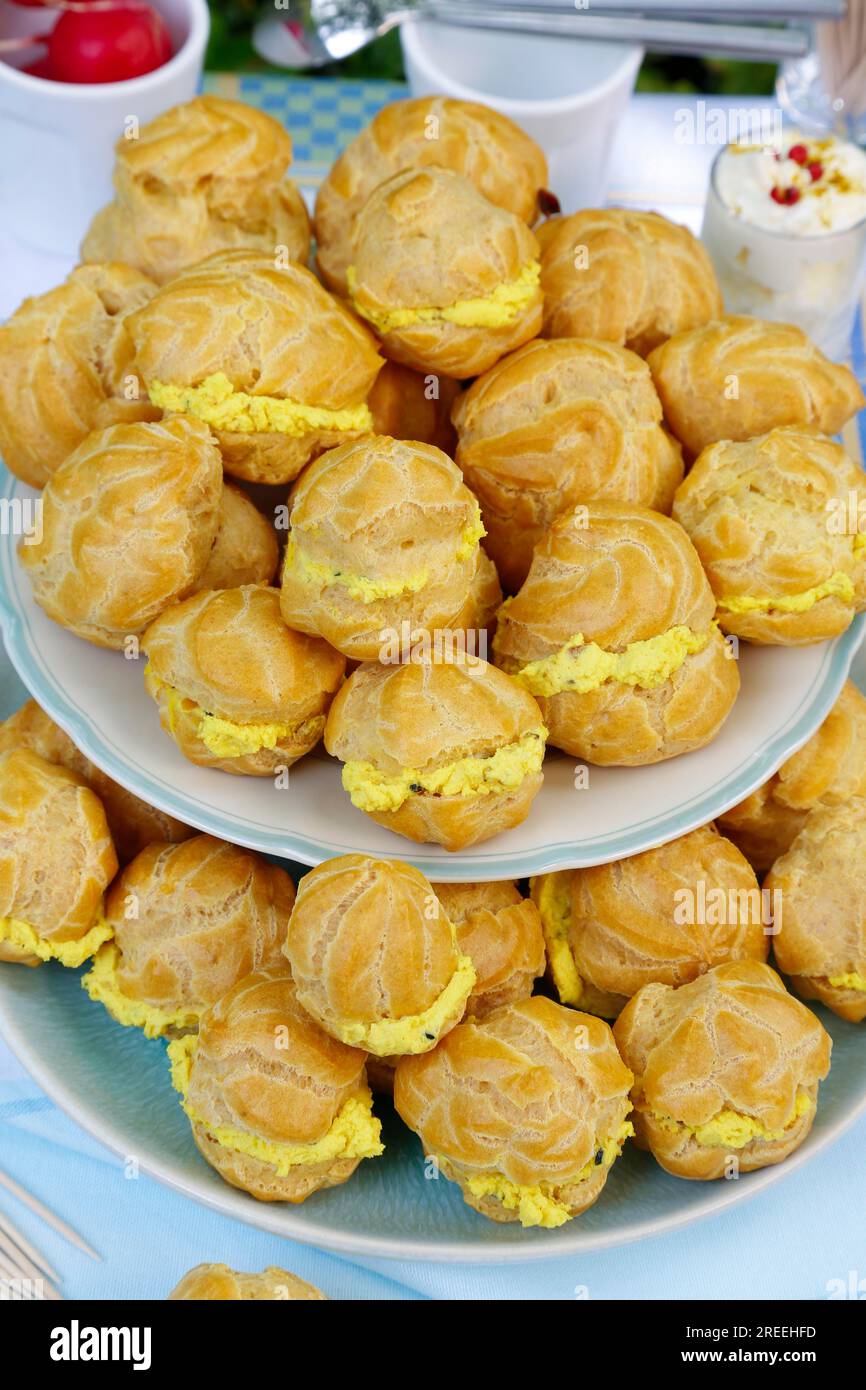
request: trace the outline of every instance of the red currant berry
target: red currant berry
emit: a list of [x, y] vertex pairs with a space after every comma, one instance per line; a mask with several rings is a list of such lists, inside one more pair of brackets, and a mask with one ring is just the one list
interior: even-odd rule
[[801, 165], [806, 164], [809, 157], [807, 147], [802, 144], [795, 144], [788, 150], [788, 158]]
[[152, 71], [166, 63], [172, 55], [170, 36], [163, 18], [147, 4], [126, 0], [115, 8], [86, 11], [65, 10], [60, 16], [49, 38], [48, 67], [54, 80], [72, 83], [106, 83], [132, 79]]
[[810, 175], [813, 182], [821, 178], [824, 172], [823, 164], [819, 161], [812, 161], [807, 167]]

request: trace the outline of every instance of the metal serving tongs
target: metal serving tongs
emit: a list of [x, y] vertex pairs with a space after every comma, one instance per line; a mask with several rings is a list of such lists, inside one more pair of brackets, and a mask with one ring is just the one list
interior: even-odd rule
[[[269, 52], [286, 66], [303, 69], [345, 59], [410, 17], [429, 17], [448, 24], [475, 29], [490, 29], [639, 44], [654, 52], [690, 54], [715, 53], [769, 61], [803, 57], [811, 48], [811, 37], [807, 29], [788, 27], [781, 21], [791, 18], [837, 18], [845, 13], [846, 0], [701, 0], [700, 5], [677, 0], [589, 0], [593, 13], [587, 13], [573, 0], [494, 0], [335, 0], [283, 0], [278, 17], [260, 21], [257, 30], [267, 30]], [[767, 24], [729, 22], [745, 17], [776, 22]]]

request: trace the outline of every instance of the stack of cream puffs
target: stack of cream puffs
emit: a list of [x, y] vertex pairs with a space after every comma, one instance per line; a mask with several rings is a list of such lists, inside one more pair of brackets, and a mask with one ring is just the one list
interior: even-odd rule
[[[861, 471], [832, 438], [865, 402], [857, 380], [794, 327], [725, 313], [709, 256], [692, 234], [657, 214], [612, 208], [551, 217], [544, 154], [513, 122], [483, 106], [434, 96], [393, 103], [346, 149], [320, 187], [315, 212], [318, 275], [307, 268], [311, 231], [301, 195], [287, 177], [292, 141], [276, 121], [241, 104], [206, 95], [166, 112], [118, 147], [113, 201], [96, 216], [66, 283], [23, 304], [0, 331], [0, 447], [11, 470], [42, 493], [41, 533], [19, 547], [35, 601], [52, 620], [118, 659], [139, 654], [153, 722], [202, 773], [278, 779], [306, 754], [332, 758], [358, 832], [363, 815], [405, 841], [461, 852], [521, 825], [542, 788], [547, 747], [601, 766], [639, 767], [704, 749], [724, 726], [739, 692], [736, 641], [795, 646], [837, 637], [866, 606], [866, 543], [849, 515], [866, 513]], [[485, 1219], [556, 1229], [598, 1200], [631, 1136], [672, 1175], [705, 1181], [783, 1161], [810, 1132], [831, 1044], [808, 999], [855, 1023], [866, 1018], [866, 700], [849, 685], [819, 730], [757, 791], [710, 824], [626, 859], [515, 882], [433, 883], [408, 862], [351, 852], [326, 860], [294, 882], [282, 866], [184, 825], [115, 784], [32, 700], [0, 726], [0, 962], [74, 968], [105, 1025], [138, 1029], [160, 1050], [200, 1155], [225, 1181], [263, 1201], [304, 1203], [382, 1155], [381, 1094], [418, 1138], [427, 1162]], [[169, 1297], [180, 1300], [318, 1299], [324, 1295], [280, 1268], [249, 1275], [210, 1263], [189, 1271]]]

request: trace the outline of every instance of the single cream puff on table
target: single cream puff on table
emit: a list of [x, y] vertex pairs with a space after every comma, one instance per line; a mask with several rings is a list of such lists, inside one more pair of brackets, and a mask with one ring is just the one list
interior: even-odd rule
[[281, 246], [292, 261], [306, 262], [310, 247], [309, 220], [301, 193], [285, 175], [292, 158], [292, 142], [286, 130], [272, 116], [247, 104], [211, 95], [202, 95], [166, 111], [142, 127], [135, 137], [118, 140], [113, 178], [116, 198], [96, 214], [80, 248], [82, 261], [122, 260], [162, 283], [211, 254], [236, 246], [272, 253]]
[[822, 1001], [840, 1017], [856, 1024], [866, 1018], [866, 893], [862, 870], [866, 857], [866, 798], [854, 797], [840, 805], [813, 809], [787, 851], [775, 862], [764, 882], [765, 889], [779, 898], [782, 909], [781, 927], [773, 942], [776, 962], [801, 997]]
[[196, 590], [235, 588], [247, 584], [270, 584], [276, 575], [279, 559], [279, 548], [274, 527], [242, 490], [226, 482], [221, 493], [217, 533], [209, 558], [196, 584]]
[[725, 441], [706, 447], [675, 494], [673, 516], [684, 526], [696, 548], [716, 598], [719, 623], [723, 630], [757, 644], [804, 645], [837, 637], [866, 606], [866, 535], [858, 531], [858, 518], [866, 513], [866, 483], [862, 470], [837, 443], [808, 428], [784, 427], [743, 442]]
[[661, 983], [646, 984], [630, 1001], [614, 1024], [614, 1036], [624, 1061], [634, 1074], [632, 1118], [638, 1147], [649, 1149], [664, 1170], [678, 1177], [703, 1180], [721, 1178], [775, 1164], [787, 1158], [809, 1134], [815, 1115], [819, 1082], [829, 1073], [831, 1040], [816, 1016], [786, 991], [781, 979], [768, 965], [751, 959], [719, 965], [680, 989]]
[[596, 1017], [575, 1013], [541, 996], [497, 1008], [483, 1020], [461, 1023], [431, 1054], [399, 1059], [395, 1074], [394, 1103], [403, 1121], [420, 1136], [425, 1153], [436, 1162], [438, 1172], [458, 1184], [467, 1204], [491, 1220], [557, 1228], [595, 1203], [632, 1127], [628, 1120], [632, 1074], [618, 1054], [609, 1026]]
[[849, 367], [829, 361], [799, 327], [745, 316], [725, 316], [676, 335], [653, 350], [648, 361], [668, 424], [692, 458], [709, 445], [722, 440], [744, 441], [783, 426], [810, 426], [825, 434], [834, 435], [866, 402], [859, 384]]
[[532, 232], [519, 218], [487, 201], [466, 178], [442, 168], [432, 167], [420, 170], [407, 170], [375, 189], [357, 217], [353, 230], [352, 262], [347, 271], [349, 297], [356, 312], [372, 326], [387, 357], [415, 369], [464, 379], [486, 371], [501, 357], [537, 335], [541, 327], [542, 297], [539, 285], [539, 247]]
[[117, 425], [91, 433], [52, 476], [43, 492], [42, 535], [35, 543], [26, 538], [19, 546], [20, 563], [31, 583], [34, 598], [51, 619], [98, 646], [119, 649], [138, 636], [162, 610], [189, 594], [205, 569], [217, 535], [223, 482], [220, 453], [207, 426], [192, 418], [178, 417], [161, 422]]
[[365, 1052], [347, 1046], [326, 1034], [299, 1003], [287, 963], [255, 972], [239, 982], [201, 1017], [198, 1032], [172, 1041], [168, 1047], [173, 1082], [192, 1128], [193, 1138], [202, 1155], [227, 1183], [246, 1191], [258, 1200], [300, 1203], [317, 1191], [345, 1183], [362, 1160], [382, 1154], [381, 1125], [372, 1112], [372, 1099], [365, 1075]]
[[188, 1271], [168, 1296], [168, 1301], [325, 1301], [327, 1296], [311, 1284], [290, 1272], [277, 1267], [269, 1267], [257, 1274], [236, 1271], [224, 1264], [203, 1263]]
[[543, 782], [542, 766], [547, 732], [538, 704], [518, 683], [478, 657], [461, 660], [414, 660], [402, 665], [363, 664], [347, 680], [332, 704], [325, 731], [325, 749], [343, 762], [342, 782], [354, 805], [379, 824], [415, 842], [438, 844], [453, 852], [488, 839], [523, 822]]
[[667, 517], [637, 506], [596, 501], [558, 519], [536, 548], [527, 580], [515, 598], [506, 600], [499, 611], [493, 649], [495, 662], [538, 701], [552, 744], [574, 756], [596, 764], [635, 766], [673, 757], [710, 743], [729, 713], [740, 686], [734, 655], [713, 623], [715, 603], [698, 555], [681, 525]]
[[479, 541], [484, 532], [478, 504], [452, 460], [433, 446], [371, 435], [322, 454], [303, 474], [292, 493], [289, 534], [282, 574], [280, 603], [284, 621], [295, 630], [320, 635], [348, 657], [365, 660], [383, 659], [383, 650], [421, 630], [428, 633], [449, 628], [455, 618], [464, 613], [479, 566]]
[[647, 365], [633, 353], [613, 344], [568, 338], [547, 341], [539, 338], [499, 361], [459, 398], [452, 413], [460, 440], [455, 457], [467, 483], [479, 499], [487, 535], [485, 547], [495, 561], [503, 584], [514, 592], [526, 579], [535, 545], [557, 517], [581, 504], [598, 498], [637, 503], [669, 514], [675, 490], [684, 475], [680, 445], [663, 428], [661, 407]]
[[25, 301], [0, 328], [0, 454], [9, 470], [29, 485], [39, 489], [92, 430], [139, 419], [158, 419], [160, 414], [140, 389], [133, 361], [133, 345], [126, 328], [126, 315], [145, 304], [156, 288], [152, 281], [127, 265], [111, 263], [76, 267], [62, 285]]
[[774, 862], [788, 851], [811, 811], [820, 807], [834, 807], [854, 797], [866, 797], [866, 699], [849, 679], [826, 719], [807, 743], [789, 758], [770, 779], [743, 801], [718, 817], [718, 824], [723, 833], [735, 843], [759, 874], [763, 874]]
[[202, 1014], [242, 978], [261, 968], [281, 964], [281, 950], [295, 898], [294, 884], [286, 871], [251, 853], [207, 835], [199, 835], [180, 844], [153, 843], [141, 852], [119, 875], [106, 896], [104, 916], [114, 938], [101, 947], [81, 984], [92, 999], [102, 1003], [116, 1023], [141, 1029], [149, 1039], [197, 1029]]
[[196, 834], [193, 829], [170, 815], [150, 805], [111, 779], [89, 760], [58, 725], [42, 710], [35, 700], [30, 699], [0, 725], [0, 754], [14, 748], [29, 749], [49, 762], [66, 768], [82, 779], [101, 800], [119, 862], [124, 864], [131, 860], [147, 845], [155, 841], [177, 843]]
[[622, 345], [643, 356], [670, 336], [699, 326], [723, 313], [722, 298], [710, 257], [699, 240], [686, 228], [652, 212], [610, 207], [601, 209], [586, 209], [542, 224], [537, 233], [542, 248], [541, 281], [545, 302], [543, 335], [550, 338], [575, 337], [605, 340]]
[[110, 938], [112, 930], [103, 916], [103, 895], [119, 866], [101, 801], [79, 776], [46, 760], [27, 748], [14, 748], [0, 754], [0, 960], [33, 966], [52, 959], [76, 969]]
[[767, 960], [772, 922], [768, 919], [755, 873], [736, 846], [709, 825], [632, 857], [576, 871], [557, 871], [532, 880], [532, 896], [541, 914], [551, 981], [562, 1003], [613, 1018], [642, 986], [653, 982], [678, 987], [723, 962], [742, 959]]
[[356, 217], [374, 189], [403, 170], [439, 166], [465, 176], [488, 201], [531, 225], [539, 213], [539, 194], [546, 188], [548, 173], [543, 151], [526, 133], [505, 116], [487, 106], [438, 96], [399, 100], [383, 107], [338, 157], [318, 189], [315, 212], [318, 269], [326, 285], [340, 295], [347, 293], [346, 272], [351, 260], [351, 238]]
[[451, 410], [460, 390], [460, 384], [452, 378], [430, 373], [424, 374], [392, 361], [386, 361], [376, 379], [368, 398], [375, 434], [402, 440], [417, 441], [435, 446], [450, 456], [455, 455], [456, 433], [451, 421]]
[[163, 728], [191, 762], [238, 775], [271, 776], [303, 757], [322, 738], [327, 710], [345, 672], [345, 658], [320, 639], [289, 629], [281, 619], [279, 591], [260, 585], [245, 585], [240, 588], [202, 592], [166, 610], [144, 633], [141, 646], [148, 659], [144, 675], [146, 689], [156, 702]]
[[299, 1002], [326, 1032], [344, 1043], [382, 1058], [429, 1051], [462, 1017], [477, 975], [471, 961], [459, 948], [456, 930], [424, 875], [410, 865], [353, 854], [328, 860], [301, 878], [284, 948], [295, 982]]
[[370, 331], [325, 291], [310, 271], [296, 264], [278, 265], [273, 254], [239, 249], [215, 254], [178, 275], [157, 291], [150, 303], [127, 319], [139, 370], [151, 403], [166, 411], [190, 414], [214, 428], [228, 474], [254, 482], [287, 483], [315, 454], [373, 429], [367, 398], [383, 361]]

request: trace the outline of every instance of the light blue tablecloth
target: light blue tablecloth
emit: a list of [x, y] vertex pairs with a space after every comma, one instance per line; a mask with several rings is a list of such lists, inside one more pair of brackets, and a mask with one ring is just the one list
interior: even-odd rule
[[[162, 1299], [187, 1269], [201, 1261], [219, 1261], [251, 1271], [276, 1263], [321, 1287], [330, 1297], [379, 1300], [428, 1298], [494, 1300], [824, 1298], [835, 1282], [866, 1280], [866, 1117], [856, 1124], [831, 1148], [766, 1192], [719, 1217], [665, 1237], [614, 1250], [532, 1264], [466, 1267], [342, 1259], [266, 1234], [220, 1216], [140, 1175], [135, 1181], [138, 1201], [129, 1201], [129, 1183], [120, 1161], [60, 1112], [29, 1079], [0, 1040], [0, 1165], [77, 1228], [104, 1257], [98, 1264], [71, 1248], [0, 1188], [0, 1206], [59, 1269], [67, 1299]], [[671, 132], [676, 113], [690, 98], [637, 98], [629, 112], [614, 153], [611, 200], [663, 204], [666, 211], [697, 228], [710, 149], [679, 146], [672, 158]], [[5, 245], [0, 234], [0, 263], [7, 268], [0, 285], [0, 318], [12, 310], [23, 293], [43, 290], [63, 277], [68, 267]], [[368, 114], [369, 104], [393, 94], [365, 84], [347, 94], [316, 87], [318, 104], [339, 96], [334, 122], [338, 144], [352, 131], [345, 100], [359, 122]], [[0, 647], [0, 719], [17, 707], [26, 695]], [[275, 86], [261, 103], [291, 119], [313, 99], [310, 93], [289, 98]], [[300, 150], [312, 166], [322, 154], [312, 140]], [[866, 655], [856, 665], [858, 682], [866, 689]]]

